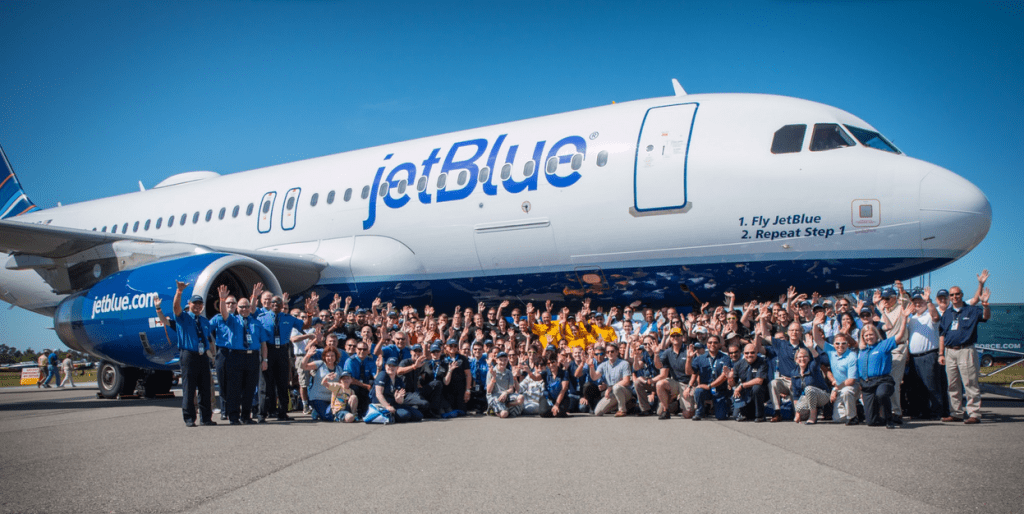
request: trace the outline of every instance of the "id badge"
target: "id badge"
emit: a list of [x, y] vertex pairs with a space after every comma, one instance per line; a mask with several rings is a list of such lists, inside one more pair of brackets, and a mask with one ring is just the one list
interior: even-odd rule
[[279, 346], [281, 344], [280, 341], [280, 337], [278, 336], [276, 336], [274, 342], [275, 346]]
[[959, 322], [959, 318], [956, 318], [952, 321], [951, 326], [951, 330], [958, 330]]
[[251, 334], [246, 334], [246, 344], [247, 346], [251, 346], [252, 344], [252, 338]]

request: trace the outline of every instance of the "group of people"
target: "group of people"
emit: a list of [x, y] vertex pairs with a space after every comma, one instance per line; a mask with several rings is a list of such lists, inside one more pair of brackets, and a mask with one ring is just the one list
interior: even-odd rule
[[776, 301], [735, 304], [735, 296], [726, 292], [726, 305], [703, 305], [684, 315], [674, 308], [636, 310], [637, 305], [594, 309], [586, 298], [577, 312], [546, 302], [543, 311], [530, 303], [509, 310], [510, 302], [437, 314], [431, 306], [395, 308], [376, 299], [368, 309], [351, 307], [351, 298], [336, 297], [325, 310], [313, 292], [300, 308], [287, 310], [289, 298], [270, 294], [257, 283], [250, 298], [232, 296], [226, 285], [218, 287], [218, 314], [209, 320], [204, 315], [204, 299], [197, 294], [183, 308], [181, 295], [188, 285], [178, 281], [171, 322], [156, 299], [157, 316], [176, 331], [182, 369], [184, 422], [189, 426], [198, 423], [213, 426], [210, 363], [212, 353], [220, 389], [222, 417], [232, 424], [265, 423], [269, 418], [290, 421], [290, 383], [296, 378], [303, 411], [315, 420], [353, 422], [365, 417], [371, 408], [395, 422], [457, 417], [474, 412], [508, 418], [525, 414], [562, 418], [574, 413], [670, 417], [727, 419], [815, 424], [820, 421], [899, 428], [905, 416], [971, 424], [980, 422], [979, 365], [975, 345], [978, 325], [990, 318], [987, 270], [978, 276], [978, 291], [967, 301], [960, 287], [938, 290], [933, 300], [930, 288], [906, 291], [901, 283], [875, 291], [871, 301], [801, 294], [792, 287]]
[[[73, 378], [73, 372], [74, 366], [69, 354], [62, 360], [55, 350], [43, 350], [38, 357], [37, 364], [39, 368], [39, 380], [36, 382], [37, 388], [51, 388], [50, 381], [57, 387], [63, 387], [68, 384], [72, 387], [76, 387]], [[63, 372], [63, 378], [60, 377]]]

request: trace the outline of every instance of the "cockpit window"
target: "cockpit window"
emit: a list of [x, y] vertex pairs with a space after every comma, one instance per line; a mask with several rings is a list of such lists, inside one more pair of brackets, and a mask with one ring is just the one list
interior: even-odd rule
[[854, 141], [845, 132], [838, 124], [826, 123], [815, 124], [812, 136], [812, 140], [810, 146], [810, 151], [822, 151], [840, 148], [855, 145]]
[[806, 130], [806, 124], [797, 124], [795, 125], [788, 125], [784, 126], [775, 132], [771, 150], [773, 154], [791, 153], [800, 152], [802, 148]]
[[855, 127], [848, 125], [844, 125], [861, 144], [868, 147], [898, 154], [902, 153], [890, 142], [879, 133], [868, 130]]

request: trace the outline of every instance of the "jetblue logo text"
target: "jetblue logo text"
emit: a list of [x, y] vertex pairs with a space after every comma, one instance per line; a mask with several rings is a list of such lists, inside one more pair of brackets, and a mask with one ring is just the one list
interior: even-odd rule
[[[575, 153], [586, 155], [586, 140], [580, 136], [569, 136], [561, 139], [550, 146], [545, 154], [546, 141], [539, 141], [534, 145], [532, 155], [516, 164], [519, 145], [506, 146], [503, 160], [497, 165], [507, 134], [501, 134], [491, 145], [487, 139], [475, 139], [454, 143], [441, 160], [441, 148], [436, 148], [421, 162], [405, 162], [392, 166], [388, 164], [380, 166], [376, 173], [370, 192], [368, 215], [363, 224], [364, 231], [371, 228], [376, 222], [378, 197], [391, 209], [401, 208], [412, 200], [413, 193], [422, 204], [437, 203], [465, 199], [473, 193], [478, 185], [485, 195], [494, 196], [499, 194], [499, 182], [504, 191], [511, 194], [537, 190], [540, 174], [553, 187], [562, 188], [569, 187], [581, 179], [580, 173], [571, 169], [570, 162]], [[437, 189], [435, 199], [425, 188], [417, 193], [417, 181], [422, 178], [429, 183], [436, 164], [441, 164], [436, 174], [446, 174], [445, 186]], [[548, 172], [546, 162], [557, 156], [557, 165], [552, 172]], [[484, 165], [490, 170], [480, 183], [480, 170]], [[465, 183], [455, 181], [464, 169], [467, 173]], [[506, 165], [516, 172], [505, 174], [502, 170]], [[390, 161], [395, 154], [388, 154], [383, 160]], [[382, 184], [386, 184], [386, 194], [381, 195]], [[403, 180], [409, 189], [399, 189]], [[480, 162], [486, 153], [486, 161]]]
[[118, 312], [132, 309], [149, 308], [154, 308], [154, 300], [158, 295], [158, 293], [142, 293], [144, 294], [126, 295], [121, 296], [113, 294], [108, 294], [94, 300], [92, 307], [92, 318], [101, 313]]

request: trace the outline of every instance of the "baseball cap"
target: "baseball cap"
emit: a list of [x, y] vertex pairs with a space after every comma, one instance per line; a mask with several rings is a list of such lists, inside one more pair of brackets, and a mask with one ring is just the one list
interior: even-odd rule
[[342, 371], [339, 376], [339, 378], [350, 377], [352, 377], [351, 373], [347, 371]]
[[[675, 327], [670, 330], [668, 335], [670, 336], [677, 335], [681, 335], [683, 334], [682, 330], [678, 327]], [[702, 327], [697, 327], [700, 328]]]
[[447, 345], [458, 345], [458, 341], [456, 339], [452, 338], [451, 338], [447, 341]]
[[913, 300], [921, 299], [923, 300], [925, 299], [922, 293], [918, 292], [915, 292], [912, 297]]
[[810, 301], [806, 300], [802, 301], [799, 304], [800, 307], [810, 306], [812, 305]]
[[726, 340], [739, 337], [737, 336], [739, 335], [735, 332], [729, 332], [724, 335], [724, 339]]
[[704, 344], [700, 342], [697, 342], [693, 344], [693, 347], [696, 349], [702, 349], [706, 346]]
[[486, 339], [483, 344], [486, 346], [491, 346], [495, 343], [490, 339]]
[[557, 349], [553, 344], [549, 344], [545, 347], [545, 351], [557, 351]]
[[415, 344], [410, 347], [411, 352], [412, 351], [420, 351], [422, 350], [422, 346], [419, 344]]
[[508, 354], [506, 352], [502, 351], [503, 352], [499, 352], [496, 356], [496, 358], [507, 358], [508, 356]]
[[884, 298], [890, 298], [896, 296], [896, 291], [889, 287], [887, 287], [881, 290], [881, 297]]
[[865, 307], [861, 309], [860, 313], [861, 315], [868, 314], [872, 314], [872, 310], [870, 308], [866, 307]]
[[944, 296], [948, 297], [949, 293], [947, 289], [941, 289], [936, 293], [936, 297], [940, 297]]
[[812, 310], [814, 311], [825, 310], [825, 306], [822, 304], [817, 304], [813, 306]]
[[436, 342], [430, 347], [430, 351], [433, 352], [437, 351], [441, 351], [441, 345], [438, 343], [440, 342]]
[[189, 303], [204, 303], [204, 300], [202, 296], [198, 295], [193, 295], [190, 300]]
[[708, 332], [707, 328], [706, 328], [702, 326], [698, 326], [693, 328], [693, 332], [699, 334], [707, 334]]
[[397, 366], [398, 364], [398, 359], [394, 357], [388, 358], [384, 365], [393, 366]]

